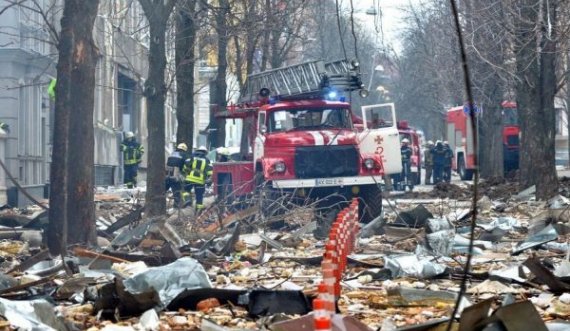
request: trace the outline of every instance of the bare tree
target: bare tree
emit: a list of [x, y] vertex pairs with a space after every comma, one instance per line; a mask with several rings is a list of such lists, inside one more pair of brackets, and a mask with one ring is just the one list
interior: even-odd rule
[[215, 114], [218, 110], [223, 110], [227, 104], [227, 85], [226, 78], [228, 70], [228, 62], [227, 57], [228, 45], [230, 37], [230, 32], [228, 26], [228, 20], [231, 8], [229, 0], [219, 0], [218, 6], [213, 8], [214, 14], [215, 28], [217, 35], [217, 73], [211, 91], [211, 104], [209, 131], [209, 137], [210, 147], [218, 147], [224, 145], [226, 136], [225, 131], [225, 119], [216, 117]]
[[94, 144], [93, 118], [95, 74], [98, 51], [93, 39], [93, 28], [98, 8], [99, 1], [65, 0], [58, 47], [59, 57], [57, 68], [57, 83], [56, 87], [54, 144], [50, 180], [50, 202], [48, 234], [48, 246], [52, 254], [64, 254], [68, 243], [81, 243], [94, 244], [96, 240], [93, 180]]
[[[233, 46], [235, 50], [235, 71], [240, 88], [243, 86], [246, 76], [250, 74], [254, 71], [254, 64], [256, 51], [265, 28], [265, 24], [260, 24], [263, 20], [263, 14], [261, 11], [262, 5], [259, 0], [242, 0], [238, 3], [242, 11], [234, 11], [234, 17], [237, 22], [232, 29], [234, 31], [233, 38]], [[256, 69], [259, 70], [259, 63]]]
[[402, 36], [404, 49], [396, 61], [399, 71], [399, 77], [395, 83], [395, 97], [399, 118], [406, 119], [413, 125], [424, 130], [429, 139], [441, 139], [445, 137], [446, 131], [446, 108], [452, 105], [462, 104], [464, 100], [460, 82], [462, 75], [458, 61], [457, 42], [448, 5], [444, 2], [409, 8], [407, 19], [410, 23], [404, 31]]
[[520, 115], [521, 136], [520, 183], [524, 188], [535, 184], [537, 199], [548, 199], [558, 192], [558, 179], [555, 167], [555, 115], [554, 100], [557, 89], [556, 83], [557, 39], [559, 31], [556, 18], [559, 1], [554, 0], [548, 1], [522, 0], [519, 10], [513, 13], [515, 36], [514, 48], [516, 59], [516, 66], [517, 78], [516, 82], [517, 102]]
[[269, 62], [272, 68], [276, 68], [281, 66], [286, 62], [294, 47], [300, 46], [301, 36], [301, 32], [306, 26], [307, 17], [306, 12], [309, 1], [305, 0], [284, 1], [278, 0], [275, 0], [266, 2], [266, 12], [268, 16], [266, 23], [265, 28], [269, 30], [268, 34], [269, 38], [263, 41], [269, 43], [269, 47], [265, 46], [264, 48], [270, 51], [266, 54], [262, 55], [269, 58]]
[[164, 150], [165, 142], [165, 116], [164, 112], [167, 87], [165, 83], [166, 55], [166, 32], [168, 28], [168, 21], [173, 10], [176, 0], [138, 0], [148, 20], [150, 33], [149, 62], [148, 80], [145, 82], [144, 93], [147, 102], [148, 150], [148, 165], [145, 210], [148, 216], [155, 216], [164, 214], [166, 210], [164, 179], [165, 154]]
[[466, 30], [467, 34], [470, 70], [473, 75], [475, 99], [484, 111], [479, 117], [480, 146], [485, 146], [480, 149], [479, 161], [481, 178], [497, 177], [503, 177], [504, 171], [503, 122], [502, 106], [508, 87], [508, 81], [504, 77], [505, 59], [509, 45], [505, 40], [505, 34], [503, 27], [505, 13], [502, 1], [482, 0], [477, 2], [469, 1], [465, 3]]
[[194, 85], [195, 53], [196, 31], [198, 29], [196, 13], [196, 0], [182, 0], [177, 7], [176, 24], [176, 37], [175, 41], [176, 55], [175, 59], [176, 63], [177, 101], [177, 107], [176, 116], [178, 125], [176, 135], [177, 143], [186, 143], [191, 150], [193, 142], [194, 126]]

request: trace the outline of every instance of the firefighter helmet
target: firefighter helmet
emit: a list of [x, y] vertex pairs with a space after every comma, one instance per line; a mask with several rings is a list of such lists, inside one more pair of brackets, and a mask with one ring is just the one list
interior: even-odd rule
[[196, 152], [202, 152], [207, 153], [208, 151], [206, 147], [202, 145], [203, 146], [198, 147], [196, 150]]
[[433, 146], [434, 144], [434, 142], [430, 140], [427, 142], [428, 147], [429, 146]]
[[230, 155], [230, 151], [229, 148], [225, 147], [220, 147], [216, 149], [216, 151], [219, 155], [228, 156]]
[[181, 143], [177, 145], [177, 149], [179, 149], [186, 152], [188, 150], [188, 146], [184, 143]]
[[409, 144], [409, 140], [407, 138], [403, 138], [405, 139], [402, 139], [401, 143], [405, 144]]
[[134, 137], [134, 133], [131, 131], [129, 131], [125, 133], [125, 138], [132, 138]]

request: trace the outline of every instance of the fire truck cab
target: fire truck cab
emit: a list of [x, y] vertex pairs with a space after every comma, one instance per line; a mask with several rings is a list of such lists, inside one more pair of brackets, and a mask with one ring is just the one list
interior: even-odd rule
[[[228, 118], [239, 118], [243, 120], [242, 147], [243, 161], [220, 162], [214, 163], [214, 177], [215, 189], [218, 195], [230, 193], [236, 197], [254, 193], [262, 188], [274, 194], [290, 194], [305, 197], [326, 197], [332, 194], [338, 194], [348, 198], [356, 196], [361, 198], [365, 205], [365, 218], [372, 219], [380, 213], [382, 204], [380, 183], [384, 174], [400, 173], [401, 169], [398, 134], [393, 104], [363, 106], [363, 123], [359, 126], [354, 124], [351, 106], [340, 93], [360, 89], [362, 85], [355, 72], [356, 68], [343, 61], [333, 63], [336, 67], [317, 61], [295, 66], [277, 69], [249, 76], [239, 104], [229, 107], [221, 116]], [[257, 98], [249, 93], [253, 88], [259, 91]], [[341, 75], [347, 79], [331, 80], [336, 75]]]

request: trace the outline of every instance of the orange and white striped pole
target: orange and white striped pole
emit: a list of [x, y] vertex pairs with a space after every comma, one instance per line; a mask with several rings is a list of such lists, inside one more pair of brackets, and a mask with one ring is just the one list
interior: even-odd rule
[[325, 301], [318, 298], [313, 300], [314, 327], [315, 331], [332, 331], [332, 325], [331, 316], [325, 308]]

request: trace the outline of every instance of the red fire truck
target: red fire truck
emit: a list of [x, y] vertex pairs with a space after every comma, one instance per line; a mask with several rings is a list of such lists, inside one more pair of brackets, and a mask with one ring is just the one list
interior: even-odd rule
[[241, 153], [243, 162], [218, 162], [214, 164], [214, 177], [215, 189], [218, 195], [231, 191], [235, 197], [251, 194], [263, 188], [274, 194], [288, 194], [306, 197], [326, 197], [335, 193], [347, 197], [359, 196], [364, 202], [364, 217], [371, 219], [381, 213], [382, 203], [380, 185], [383, 175], [401, 172], [401, 159], [399, 149], [398, 132], [393, 104], [364, 106], [362, 110], [363, 119], [360, 124], [354, 122], [351, 107], [342, 95], [343, 93], [363, 89], [357, 64], [344, 61], [331, 62], [313, 61], [294, 66], [280, 68], [248, 76], [238, 104], [231, 106], [216, 116], [242, 121]]
[[[471, 180], [475, 166], [473, 157], [474, 147], [472, 136], [471, 120], [466, 110], [466, 106], [453, 107], [447, 111], [447, 138], [451, 148], [454, 152], [454, 161], [452, 167], [460, 176], [462, 180]], [[507, 101], [502, 102], [503, 130], [504, 168], [505, 172], [518, 169], [519, 165], [519, 135], [520, 131], [518, 123], [517, 106], [515, 102]], [[481, 116], [481, 113], [477, 112], [477, 116]]]

